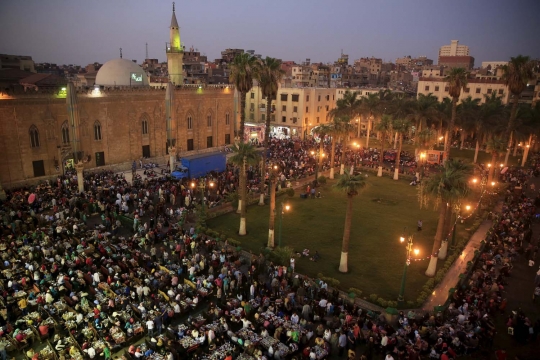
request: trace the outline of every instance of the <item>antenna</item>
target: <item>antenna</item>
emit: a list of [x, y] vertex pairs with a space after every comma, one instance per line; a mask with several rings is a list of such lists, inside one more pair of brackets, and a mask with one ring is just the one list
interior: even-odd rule
[[120, 58], [122, 58], [122, 48], [120, 48]]
[[175, 12], [175, 2], [173, 2], [173, 12]]
[[146, 59], [148, 59], [149, 58], [148, 53], [148, 43], [146, 43]]

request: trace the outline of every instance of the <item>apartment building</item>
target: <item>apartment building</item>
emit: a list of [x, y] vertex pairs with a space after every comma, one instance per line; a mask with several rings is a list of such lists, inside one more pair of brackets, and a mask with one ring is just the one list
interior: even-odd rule
[[459, 40], [451, 40], [451, 41], [450, 45], [445, 45], [440, 47], [439, 54], [439, 58], [442, 56], [469, 56], [469, 47], [464, 45], [459, 45]]
[[[503, 81], [494, 79], [482, 78], [474, 78], [468, 80], [468, 84], [466, 88], [462, 90], [460, 97], [460, 101], [470, 96], [474, 99], [480, 99], [481, 103], [485, 102], [485, 97], [490, 96], [494, 93], [501, 97], [503, 104], [509, 103], [509, 91]], [[442, 101], [444, 98], [449, 97], [449, 90], [448, 83], [441, 78], [433, 78], [423, 77], [419, 79], [417, 95], [422, 94], [426, 95], [431, 94], [438, 98], [438, 101]]]
[[[277, 98], [272, 103], [270, 129], [271, 136], [290, 138], [305, 138], [311, 135], [313, 128], [321, 124], [328, 122], [328, 114], [336, 105], [336, 89], [332, 88], [302, 87], [293, 86], [289, 87], [285, 86], [281, 86], [278, 90]], [[251, 91], [247, 94], [246, 103], [246, 127], [251, 127], [253, 130], [249, 137], [260, 137], [259, 132], [262, 124], [266, 123], [266, 100], [262, 95], [261, 90], [259, 86], [254, 86]]]

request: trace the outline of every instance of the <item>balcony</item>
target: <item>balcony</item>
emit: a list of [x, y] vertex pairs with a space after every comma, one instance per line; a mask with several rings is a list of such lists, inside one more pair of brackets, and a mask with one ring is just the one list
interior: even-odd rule
[[184, 47], [183, 43], [180, 43], [180, 47], [172, 47], [170, 43], [166, 43], [166, 53], [183, 53], [184, 51]]

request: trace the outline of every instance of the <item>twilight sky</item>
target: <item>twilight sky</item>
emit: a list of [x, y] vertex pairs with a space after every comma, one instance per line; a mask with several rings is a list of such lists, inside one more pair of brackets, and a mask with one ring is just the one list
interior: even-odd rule
[[[370, 0], [227, 0], [177, 0], [176, 13], [181, 29], [181, 39], [187, 48], [193, 46], [213, 60], [226, 48], [252, 49], [262, 55], [300, 62], [308, 58], [313, 62], [328, 62], [337, 60], [341, 51], [349, 55], [350, 63], [356, 58], [373, 56], [394, 62], [397, 57], [425, 55], [436, 61], [439, 47], [455, 39], [468, 46], [477, 66], [483, 61], [500, 61], [519, 54], [540, 58], [539, 0]], [[149, 57], [165, 61], [164, 48], [169, 36], [172, 2], [167, 0], [93, 0], [89, 1], [69, 0], [0, 0], [0, 53], [32, 56], [36, 62], [85, 65], [95, 61], [102, 62], [119, 57], [119, 48], [123, 49], [124, 58], [136, 59], [140, 64], [145, 56], [145, 43], [148, 43]]]

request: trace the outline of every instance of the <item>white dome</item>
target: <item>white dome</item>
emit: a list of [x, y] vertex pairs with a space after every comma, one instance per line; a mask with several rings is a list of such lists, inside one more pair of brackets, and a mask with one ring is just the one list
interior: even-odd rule
[[95, 83], [96, 85], [111, 86], [145, 86], [149, 85], [148, 78], [142, 67], [129, 60], [120, 58], [118, 59], [114, 59], [107, 62], [100, 68], [96, 76]]

